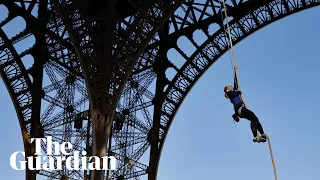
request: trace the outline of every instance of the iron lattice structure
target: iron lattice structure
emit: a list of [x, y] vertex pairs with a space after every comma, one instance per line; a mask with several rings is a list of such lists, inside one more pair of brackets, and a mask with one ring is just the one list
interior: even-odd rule
[[[156, 179], [158, 166], [165, 140], [174, 117], [184, 99], [192, 87], [205, 71], [222, 55], [228, 50], [229, 42], [224, 31], [226, 23], [222, 11], [221, 1], [212, 0], [192, 0], [180, 1], [163, 0], [159, 1], [93, 0], [80, 1], [62, 0], [0, 0], [0, 4], [8, 10], [8, 16], [0, 19], [0, 73], [14, 104], [20, 124], [25, 150], [28, 156], [34, 152], [33, 145], [29, 143], [29, 138], [36, 137], [52, 136], [55, 141], [72, 141], [75, 150], [85, 150], [90, 155], [103, 152], [107, 155], [114, 155], [117, 159], [117, 171], [106, 172], [107, 177], [114, 180], [147, 178], [151, 180]], [[251, 34], [269, 24], [294, 13], [319, 5], [320, 0], [227, 0], [227, 10], [233, 44], [237, 43]], [[69, 171], [64, 166], [63, 171], [27, 171], [27, 179], [35, 179], [35, 174], [45, 176], [49, 179], [63, 179], [67, 177], [71, 179], [89, 179], [92, 173], [84, 171]], [[2, 28], [18, 17], [22, 18], [27, 26], [10, 38]], [[193, 46], [194, 52], [187, 52], [178, 44], [178, 40], [183, 37]], [[173, 52], [184, 61], [179, 63], [169, 57], [167, 52]], [[16, 49], [16, 45], [22, 42], [30, 42], [30, 38], [34, 40], [34, 44]], [[199, 32], [207, 39], [203, 42], [199, 43], [194, 34]], [[25, 63], [30, 59], [34, 59], [32, 64]], [[42, 149], [46, 153], [46, 145]]]

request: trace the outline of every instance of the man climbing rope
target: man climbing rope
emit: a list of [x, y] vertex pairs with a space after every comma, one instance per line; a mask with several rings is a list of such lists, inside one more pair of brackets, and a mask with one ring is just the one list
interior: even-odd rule
[[[252, 111], [246, 108], [242, 100], [241, 96], [239, 96], [243, 93], [238, 89], [236, 76], [235, 75], [234, 86], [234, 87], [230, 85], [224, 87], [224, 89], [225, 97], [229, 99], [233, 105], [234, 106], [235, 114], [232, 116], [235, 121], [238, 122], [240, 121], [239, 117], [244, 118], [252, 122], [250, 124], [252, 132], [254, 137], [253, 141], [256, 142], [266, 142], [267, 137], [265, 135], [262, 126], [257, 117]], [[259, 133], [260, 131], [261, 137], [258, 136], [257, 131], [258, 129]], [[236, 65], [235, 67], [235, 71], [237, 69]]]

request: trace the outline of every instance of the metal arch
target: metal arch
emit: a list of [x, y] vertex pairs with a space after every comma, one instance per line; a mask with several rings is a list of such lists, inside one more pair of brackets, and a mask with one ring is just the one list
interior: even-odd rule
[[[161, 129], [163, 132], [161, 137], [159, 137], [160, 141], [159, 146], [159, 157], [154, 157], [158, 159], [156, 168], [158, 168], [159, 161], [166, 137], [175, 115], [186, 96], [193, 86], [205, 71], [220, 57], [228, 50], [228, 41], [223, 30], [221, 28], [215, 33], [199, 47], [179, 70], [171, 82], [168, 83], [168, 87], [165, 91], [165, 95], [166, 97], [163, 104], [161, 119], [161, 124], [165, 127]], [[271, 1], [256, 1], [252, 2], [251, 7], [253, 4], [255, 8], [250, 8], [252, 11], [246, 11], [241, 17], [237, 17], [230, 21], [231, 35], [235, 45], [236, 44], [258, 30], [276, 21], [290, 15], [301, 11], [310, 8], [320, 5], [320, 0], [309, 1], [299, 0], [298, 1], [292, 0], [287, 1], [279, 0], [273, 0]], [[235, 8], [233, 11], [237, 11]]]
[[[105, 145], [110, 134], [113, 117], [123, 90], [132, 71], [133, 67], [148, 43], [165, 22], [180, 5], [183, 0], [163, 1], [156, 1], [147, 3], [130, 1], [139, 13], [134, 17], [134, 21], [128, 23], [121, 19], [117, 13], [110, 11], [111, 7], [104, 9], [99, 15], [90, 13], [86, 8], [90, 1], [78, 4], [67, 0], [61, 2], [54, 0], [52, 1], [60, 16], [64, 22], [73, 42], [82, 67], [88, 91], [90, 102], [93, 131], [93, 155], [105, 156]], [[114, 27], [118, 23], [125, 25], [123, 36], [115, 37], [110, 31], [118, 30]], [[92, 178], [103, 177], [103, 171], [99, 172], [93, 171]], [[114, 19], [106, 21], [106, 14], [116, 15]], [[114, 4], [103, 4], [110, 7]], [[104, 26], [108, 27], [107, 30], [103, 30]], [[107, 42], [105, 37], [109, 37]]]
[[[22, 79], [21, 71], [13, 68], [17, 66], [14, 61], [19, 60], [22, 68], [26, 69], [22, 63], [21, 58], [27, 55], [33, 56], [34, 60], [33, 67], [27, 70], [26, 78], [29, 74], [33, 77], [33, 81], [26, 85], [27, 89], [15, 93], [19, 93], [17, 100], [29, 102], [27, 106], [23, 106], [26, 110], [20, 108], [17, 114], [26, 115], [27, 123], [19, 123], [27, 126], [27, 131], [22, 133], [26, 140], [28, 147], [25, 147], [26, 155], [31, 152], [32, 145], [28, 144], [28, 138], [34, 134], [33, 136], [43, 136], [37, 132], [38, 127], [30, 131], [30, 124], [34, 123], [39, 126], [39, 119], [43, 129], [43, 134], [53, 136], [55, 141], [61, 141], [60, 137], [64, 134], [54, 128], [65, 126], [64, 119], [64, 113], [65, 103], [60, 103], [59, 99], [55, 99], [46, 94], [56, 90], [58, 86], [64, 85], [63, 80], [53, 82], [52, 84], [42, 88], [42, 77], [34, 77], [34, 72], [40, 73], [49, 66], [49, 71], [51, 78], [56, 75], [63, 77], [70, 75], [81, 76], [81, 72], [78, 63], [74, 61], [76, 57], [73, 52], [73, 48], [66, 36], [63, 35], [63, 29], [57, 24], [53, 25], [46, 22], [45, 18], [56, 18], [54, 17], [42, 17], [44, 9], [49, 7], [40, 8], [42, 1], [39, 5], [39, 14], [37, 18], [30, 14], [32, 10], [33, 5], [29, 5], [28, 9], [19, 6], [11, 0], [2, 0], [1, 3], [7, 7], [9, 11], [9, 17], [0, 23], [1, 27], [17, 16], [21, 16], [26, 22], [26, 29], [10, 39], [6, 41], [7, 43], [0, 47], [1, 50], [9, 45], [14, 49], [12, 45], [27, 37], [32, 33], [36, 40], [36, 44], [18, 55], [15, 51], [15, 57], [19, 57], [10, 61], [3, 58], [13, 58], [11, 51], [2, 51], [0, 61], [0, 67], [10, 72], [10, 74], [2, 74], [5, 83], [8, 84], [5, 79], [16, 80]], [[77, 102], [71, 102], [74, 108], [78, 108], [87, 101], [85, 88], [82, 87], [82, 83], [77, 79], [71, 88], [71, 91], [78, 90], [84, 98], [79, 99]], [[39, 172], [31, 172], [27, 171], [27, 180], [35, 179], [35, 173], [52, 177], [59, 178], [63, 173], [41, 171]], [[81, 144], [84, 139], [78, 132], [74, 133], [70, 130], [66, 134], [71, 137], [77, 136], [73, 142], [76, 145]], [[44, 112], [40, 114], [40, 105], [44, 103], [38, 101], [45, 101], [50, 103]], [[55, 107], [59, 107], [63, 109], [61, 113], [56, 114], [56, 116], [50, 116], [54, 113]], [[71, 171], [73, 172], [65, 172], [69, 175], [79, 177], [82, 173]], [[8, 90], [16, 88], [12, 83], [7, 86]], [[59, 94], [69, 93], [67, 90]], [[21, 98], [25, 93], [27, 98]], [[33, 0], [34, 5], [39, 2]], [[4, 53], [11, 53], [4, 57]], [[31, 92], [37, 92], [33, 96]], [[71, 127], [71, 121], [67, 126]], [[46, 25], [46, 30], [42, 28]], [[42, 89], [44, 94], [40, 93]], [[59, 57], [51, 57], [57, 55]], [[74, 115], [70, 113], [66, 115]], [[33, 108], [37, 109], [34, 112]], [[65, 98], [60, 96], [58, 98]], [[43, 64], [46, 68], [42, 67]], [[25, 2], [19, 2], [22, 4]], [[43, 150], [46, 150], [44, 146]]]
[[[30, 125], [32, 114], [32, 100], [31, 81], [28, 75], [28, 73], [23, 64], [18, 54], [15, 50], [12, 44], [9, 39], [0, 27], [0, 37], [2, 42], [0, 42], [0, 51], [1, 56], [0, 63], [0, 73], [4, 83], [9, 93], [17, 114], [22, 135], [22, 138], [26, 155], [29, 155], [31, 151], [29, 141], [29, 136], [31, 132], [32, 127]], [[31, 175], [30, 173], [26, 173], [27, 176]]]
[[[0, 52], [1, 56], [0, 63], [0, 73], [4, 83], [8, 90], [15, 108], [18, 117], [23, 139], [24, 147], [27, 151], [28, 147], [29, 129], [31, 128], [26, 125], [29, 120], [30, 120], [31, 116], [31, 104], [32, 100], [31, 93], [31, 88], [30, 90], [31, 83], [30, 79], [27, 75], [26, 69], [24, 67], [22, 62], [14, 48], [6, 35], [0, 27]], [[18, 86], [13, 84], [13, 80], [15, 83], [19, 82]], [[25, 98], [21, 97], [25, 96]]]
[[[144, 153], [146, 148], [142, 142], [142, 146], [135, 149], [139, 151], [132, 151], [128, 153], [123, 151], [130, 149], [127, 147], [123, 148], [122, 140], [128, 139], [126, 142], [131, 149], [135, 148], [130, 144], [135, 144], [141, 141], [145, 142], [147, 138], [150, 128], [148, 123], [142, 123], [138, 119], [134, 119], [134, 128], [139, 129], [141, 133], [135, 133], [134, 131], [126, 129], [122, 129], [122, 132], [113, 134], [113, 138], [118, 140], [111, 150], [118, 151], [114, 153], [116, 157], [123, 161], [130, 161], [126, 164], [130, 164], [132, 159], [137, 169], [133, 170], [122, 168], [125, 172], [125, 179], [137, 178], [141, 174], [145, 174], [150, 173], [148, 167], [136, 161], [141, 157], [141, 153]], [[162, 141], [159, 147], [163, 148], [165, 138], [170, 126], [169, 119], [173, 120], [175, 114], [183, 100], [182, 96], [177, 96], [178, 99], [171, 98], [173, 94], [170, 94], [170, 96], [165, 103], [169, 102], [174, 104], [171, 109], [166, 109], [162, 113], [162, 124], [167, 125], [165, 134], [163, 135], [164, 132], [161, 129]], [[181, 28], [177, 28], [175, 33], [172, 34], [173, 36], [178, 37], [185, 34], [189, 38], [192, 31], [200, 26], [200, 24], [208, 25], [208, 19], [198, 21], [193, 24], [187, 24], [190, 25], [186, 28], [182, 26]], [[153, 64], [152, 59], [145, 54], [149, 53], [152, 54], [152, 48], [148, 48], [147, 51], [150, 50], [150, 52], [144, 53], [143, 56], [146, 56], [144, 60], [139, 61], [136, 65], [133, 75], [142, 71], [148, 70], [152, 69]], [[129, 109], [133, 111], [138, 111], [137, 109], [142, 108], [140, 109], [146, 108], [143, 106], [149, 106], [150, 102], [142, 103], [145, 101], [137, 103], [127, 102], [129, 100], [124, 100], [123, 104], [119, 103], [118, 106], [122, 105], [122, 107], [116, 108], [120, 111]], [[121, 96], [126, 99], [132, 92], [128, 91], [137, 91], [137, 95], [145, 91], [144, 82], [140, 80], [145, 78], [142, 75], [141, 78], [133, 78], [133, 80], [137, 81], [143, 85], [142, 87], [135, 88], [136, 90], [128, 88], [127, 93], [125, 88]], [[72, 51], [73, 49], [72, 45], [68, 41], [71, 39], [66, 40], [60, 38], [50, 31], [45, 35], [50, 36], [55, 40], [57, 44], [59, 43], [66, 47]], [[188, 93], [193, 85], [190, 85], [189, 83], [191, 79], [182, 79], [177, 78], [175, 82], [180, 86], [177, 87], [184, 87], [186, 86], [191, 87], [188, 89], [180, 89], [185, 97]], [[60, 131], [51, 130], [46, 132], [49, 133], [53, 136], [62, 136]], [[41, 172], [41, 174], [45, 174], [48, 176], [53, 176], [58, 174], [55, 173]], [[146, 91], [145, 95], [150, 100], [155, 98]], [[125, 118], [129, 120], [123, 123], [131, 124], [130, 120], [136, 117]], [[137, 98], [133, 94], [129, 101], [133, 101]], [[33, 22], [40, 22], [37, 19], [30, 17]], [[160, 53], [156, 52], [151, 58], [155, 58]], [[197, 67], [201, 70], [198, 66], [200, 66], [200, 63], [198, 63], [192, 68], [197, 68]], [[130, 86], [131, 78], [125, 86]], [[187, 71], [191, 71], [190, 67], [186, 66]], [[31, 16], [28, 14], [26, 14], [21, 17]], [[178, 83], [187, 83], [183, 86]], [[2, 0], [5, 2], [9, 2], [11, 0]], [[226, 42], [222, 41], [224, 42], [223, 46], [227, 46]], [[131, 136], [135, 136], [135, 138], [130, 140]], [[173, 46], [169, 42], [168, 47]], [[24, 12], [18, 11], [18, 13], [23, 14]], [[222, 49], [218, 49], [221, 51], [217, 51], [222, 53]], [[199, 56], [194, 55], [195, 59]], [[236, 13], [228, 13], [233, 15]], [[191, 80], [195, 81], [198, 79], [193, 79]], [[171, 88], [175, 88], [172, 84]], [[187, 1], [190, 2], [194, 2], [191, 0]], [[185, 24], [186, 21], [180, 24]], [[179, 91], [179, 88], [174, 90]], [[137, 170], [142, 169], [142, 172]], [[190, 29], [185, 31], [188, 27]], [[209, 50], [208, 53], [207, 55], [210, 55]], [[179, 103], [177, 106], [175, 102]], [[201, 75], [197, 74], [200, 78]], [[55, 123], [61, 123], [59, 122], [52, 122]], [[189, 78], [186, 75], [185, 78]], [[135, 107], [139, 105], [141, 107]], [[72, 134], [76, 134], [73, 131]], [[199, 70], [195, 72], [200, 72]], [[50, 126], [51, 121], [48, 126]], [[130, 159], [128, 160], [128, 155]], [[167, 107], [169, 107], [167, 103]], [[117, 177], [111, 176], [115, 178]], [[208, 64], [205, 65], [209, 66]], [[209, 0], [207, 1], [213, 1]], [[232, 9], [229, 10], [232, 11]], [[213, 55], [216, 56], [216, 54]]]
[[[120, 147], [123, 145], [119, 144], [115, 145], [111, 150], [116, 152], [118, 148], [121, 154], [116, 154], [119, 160], [127, 159], [129, 155], [134, 161], [135, 170], [130, 170], [131, 166], [124, 170], [130, 174], [125, 174], [125, 178], [136, 178], [147, 173], [147, 166], [138, 162], [142, 155], [148, 147], [148, 143], [145, 143], [146, 137], [148, 133], [150, 127], [147, 126], [134, 117], [129, 117], [135, 119], [135, 124], [136, 123], [134, 128], [138, 129], [142, 132], [143, 136], [139, 135], [139, 133], [135, 133], [136, 138], [131, 140], [128, 135], [122, 135], [121, 139], [119, 137], [120, 133], [115, 133], [114, 136], [115, 139], [120, 139], [120, 141], [129, 138], [128, 142], [128, 146], [133, 149], [133, 145], [143, 142], [141, 147], [137, 151], [133, 151], [128, 154], [122, 154], [121, 151], [128, 148]], [[36, 24], [40, 24], [43, 22], [26, 12], [23, 7], [21, 8], [16, 4], [12, 1], [8, 0], [4, 0], [1, 2], [5, 3], [11, 13], [15, 16], [19, 15], [24, 18], [27, 23], [29, 30], [37, 29]], [[132, 79], [137, 82], [142, 81], [142, 87], [141, 85], [135, 90], [137, 94], [144, 93], [146, 97], [151, 100], [148, 102], [144, 102], [144, 100], [139, 97], [131, 98], [133, 99], [138, 98], [139, 103], [135, 107], [131, 107], [130, 104], [124, 104], [123, 108], [129, 108], [133, 111], [138, 111], [146, 107], [150, 106], [153, 96], [150, 92], [146, 92], [145, 85], [144, 83], [149, 84], [150, 80], [144, 82], [142, 78], [137, 77]], [[71, 39], [66, 39], [59, 37], [60, 33], [58, 33], [54, 30], [51, 31], [50, 27], [49, 27], [43, 31], [45, 31], [46, 43], [50, 43], [49, 47], [50, 46], [54, 46], [58, 44], [71, 51], [73, 51], [72, 45], [68, 42]], [[47, 135], [57, 136], [61, 136], [62, 133], [54, 129], [49, 131], [47, 128], [55, 127], [62, 124], [59, 120], [59, 113], [58, 116], [51, 118], [54, 122], [41, 121], [46, 128], [44, 134]], [[47, 176], [50, 178], [58, 178], [61, 174], [57, 172], [52, 172], [40, 171], [39, 174]], [[49, 91], [54, 88], [54, 84], [53, 86], [44, 87], [43, 91]], [[149, 74], [147, 78], [153, 79], [154, 74], [151, 72], [143, 74]], [[147, 57], [145, 57], [146, 65], [151, 65], [148, 62]], [[67, 67], [63, 67], [71, 72], [71, 69]], [[22, 54], [24, 55], [29, 53], [31, 53], [27, 51]], [[61, 66], [63, 62], [56, 63]], [[154, 54], [156, 52], [150, 52], [150, 54]], [[46, 97], [43, 99], [48, 98], [51, 100], [50, 97]], [[54, 137], [54, 140], [60, 140]], [[133, 122], [125, 122], [130, 124]], [[147, 117], [148, 112], [145, 112]], [[8, 18], [7, 22], [11, 20]], [[57, 16], [52, 18], [58, 18]], [[72, 132], [72, 135], [76, 134]], [[31, 2], [36, 2], [35, 0]], [[61, 25], [63, 24], [59, 24], [61, 28]], [[51, 49], [54, 47], [50, 47]], [[141, 77], [145, 77], [144, 75]]]

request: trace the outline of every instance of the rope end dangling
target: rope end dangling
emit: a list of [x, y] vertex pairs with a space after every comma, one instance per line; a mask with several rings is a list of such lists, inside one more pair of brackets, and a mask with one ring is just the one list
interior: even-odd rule
[[[270, 154], [270, 155], [272, 162], [274, 172], [275, 180], [279, 180], [278, 179], [276, 168], [276, 164], [274, 158], [271, 144], [269, 136], [266, 134], [264, 134], [260, 136], [263, 136], [265, 138], [268, 143]], [[259, 140], [260, 142], [260, 137]]]
[[273, 168], [274, 172], [275, 180], [279, 180], [278, 179], [276, 168], [276, 164], [274, 158], [271, 144], [269, 136], [266, 134], [263, 135], [267, 138], [265, 139], [267, 139], [269, 148], [270, 154], [272, 160]]

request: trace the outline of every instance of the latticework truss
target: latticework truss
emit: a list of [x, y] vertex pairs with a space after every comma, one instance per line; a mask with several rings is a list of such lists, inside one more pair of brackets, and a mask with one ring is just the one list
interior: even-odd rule
[[[171, 124], [182, 102], [192, 87], [205, 71], [222, 55], [228, 50], [229, 43], [224, 30], [226, 23], [222, 11], [221, 2], [216, 0], [199, 0], [173, 1], [168, 0], [154, 1], [133, 1], [119, 0], [114, 3], [104, 0], [89, 0], [81, 2], [68, 0], [29, 0], [0, 0], [0, 4], [8, 10], [8, 15], [0, 20], [0, 70], [1, 76], [7, 87], [17, 112], [26, 151], [31, 153], [28, 138], [52, 136], [55, 141], [71, 141], [76, 151], [87, 151], [89, 155], [93, 154], [92, 149], [96, 123], [109, 121], [110, 133], [105, 137], [106, 155], [114, 155], [117, 160], [117, 171], [106, 171], [106, 175], [110, 180], [139, 179], [147, 178], [151, 180], [156, 179], [158, 165], [164, 143]], [[256, 31], [275, 21], [292, 14], [320, 4], [319, 0], [232, 0], [226, 2], [232, 39], [235, 44]], [[64, 171], [36, 171], [38, 175], [45, 176], [49, 179], [62, 179], [66, 177], [74, 179], [90, 178], [92, 172], [67, 170], [64, 166]], [[18, 18], [23, 19], [25, 26], [16, 34], [10, 37], [4, 28]], [[183, 37], [194, 50], [188, 52], [178, 42]], [[208, 40], [201, 42], [196, 38], [195, 33], [199, 33]], [[181, 59], [179, 63], [169, 55], [171, 52]], [[107, 115], [102, 120], [96, 117], [97, 114]], [[43, 152], [46, 152], [46, 147], [43, 143]]]

